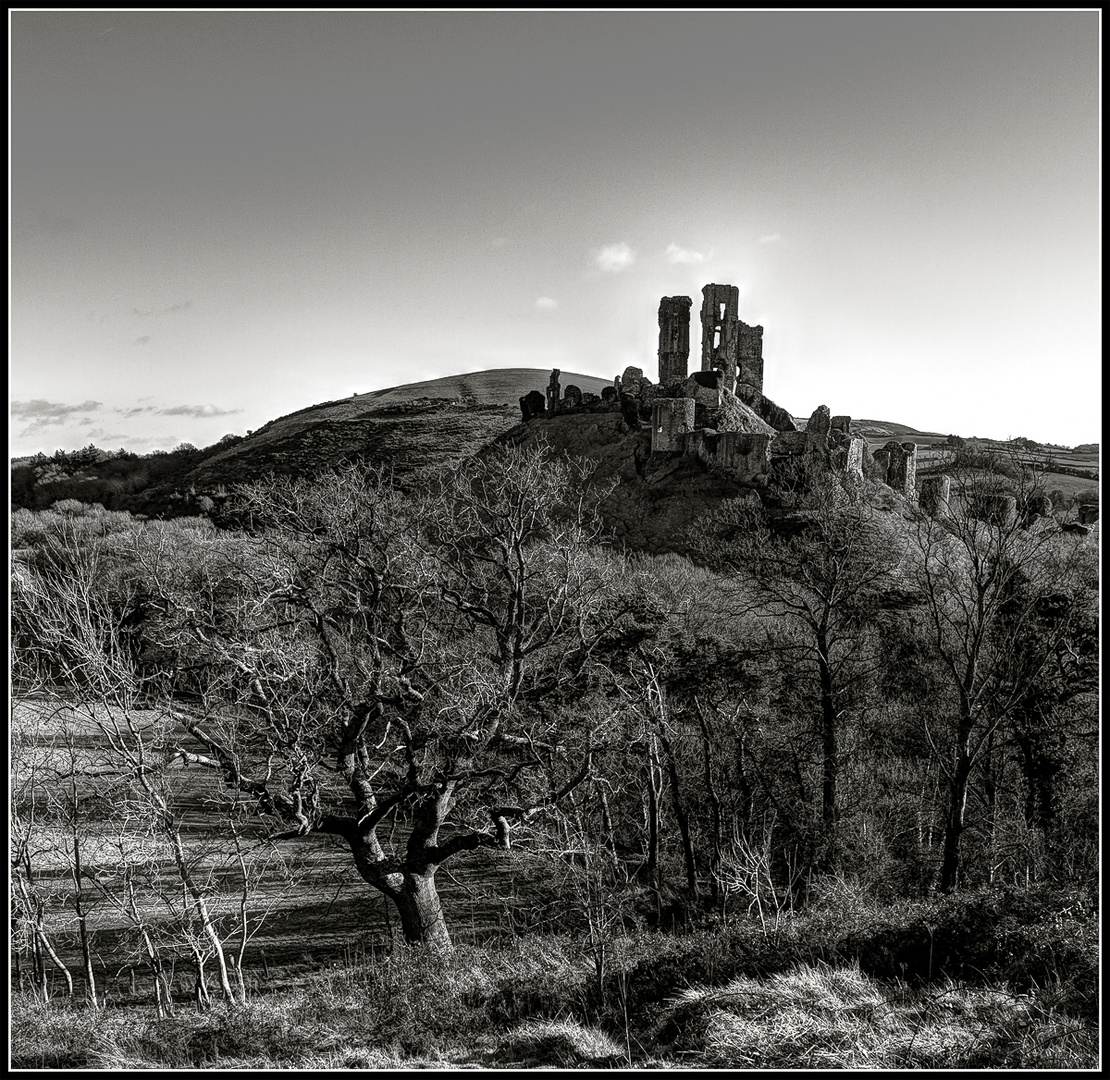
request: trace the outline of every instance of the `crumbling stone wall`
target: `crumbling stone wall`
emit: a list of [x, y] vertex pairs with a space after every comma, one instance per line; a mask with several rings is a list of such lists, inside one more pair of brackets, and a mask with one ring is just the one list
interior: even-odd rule
[[546, 392], [546, 399], [547, 411], [553, 415], [559, 411], [560, 399], [560, 369], [553, 369]]
[[851, 417], [846, 415], [830, 416], [827, 438], [830, 465], [836, 470], [851, 478], [863, 480], [863, 457], [865, 446], [865, 439], [851, 434]]
[[750, 388], [752, 392], [762, 395], [763, 383], [762, 326], [750, 326], [738, 319], [737, 326], [737, 382]]
[[702, 333], [702, 371], [717, 369], [723, 372], [723, 388], [735, 392], [737, 377], [738, 287], [711, 283], [703, 287], [703, 302], [701, 311]]
[[687, 377], [690, 346], [690, 313], [693, 300], [686, 295], [661, 298], [658, 315], [659, 324], [658, 377], [660, 387], [669, 389], [685, 381]]
[[653, 402], [651, 436], [651, 454], [685, 452], [685, 438], [688, 432], [694, 431], [695, 403], [691, 398], [658, 398]]
[[888, 485], [911, 501], [916, 501], [916, 468], [917, 448], [915, 442], [900, 443], [896, 440], [889, 440], [882, 449], [874, 452], [873, 457]]
[[829, 453], [830, 466], [835, 470], [853, 479], [862, 480], [863, 476], [863, 456], [865, 441], [861, 436], [851, 436], [840, 442], [830, 442]]
[[770, 475], [771, 465], [770, 447], [772, 436], [768, 434], [733, 431], [718, 432], [708, 429], [699, 429], [686, 436], [686, 450], [700, 459], [710, 468], [718, 470], [739, 484], [756, 485], [765, 483]]
[[934, 517], [946, 515], [949, 511], [949, 504], [951, 489], [951, 478], [944, 474], [922, 478], [919, 483], [919, 504], [927, 514]]

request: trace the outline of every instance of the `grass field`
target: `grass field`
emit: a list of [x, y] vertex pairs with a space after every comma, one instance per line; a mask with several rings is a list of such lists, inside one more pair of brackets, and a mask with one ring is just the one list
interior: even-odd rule
[[[1097, 491], [1100, 474], [1098, 452], [1046, 448], [1039, 451], [1019, 451], [1016, 455], [1020, 462], [1035, 469], [1039, 485], [1047, 492], [1062, 492], [1065, 502], [1055, 509], [1074, 515], [1080, 502], [1087, 502], [1092, 491]], [[882, 425], [869, 421], [860, 421], [859, 429], [866, 439], [870, 452], [880, 449], [892, 438], [917, 444], [917, 475], [942, 472], [953, 462], [954, 449], [947, 444], [947, 436], [931, 433], [916, 432], [898, 425]], [[1005, 443], [980, 439], [977, 444], [986, 452], [1014, 453], [1013, 447]]]

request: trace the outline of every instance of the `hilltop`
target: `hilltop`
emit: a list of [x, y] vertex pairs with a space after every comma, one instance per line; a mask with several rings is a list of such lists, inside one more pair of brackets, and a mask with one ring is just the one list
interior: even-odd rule
[[[92, 447], [66, 454], [12, 461], [12, 507], [42, 508], [67, 498], [158, 516], [203, 512], [233, 484], [269, 475], [308, 475], [347, 459], [360, 458], [384, 465], [402, 486], [410, 486], [503, 438], [521, 423], [520, 398], [547, 385], [551, 371], [532, 367], [486, 370], [400, 385], [312, 405], [275, 419], [244, 436], [229, 436], [209, 448], [183, 447], [169, 454], [115, 456]], [[1082, 493], [1088, 501], [1098, 478], [1098, 447], [1084, 446], [1070, 450], [1046, 448], [1031, 454], [1045, 468], [1045, 487], [1070, 499]], [[852, 420], [852, 429], [875, 451], [891, 438], [918, 442], [921, 471], [941, 467], [951, 441], [966, 441], [889, 420]], [[620, 414], [602, 414], [613, 431], [604, 434], [594, 451], [611, 460], [604, 470], [614, 478], [635, 470], [636, 447], [645, 436], [621, 428]], [[684, 506], [655, 486], [649, 498], [627, 494], [637, 505], [634, 515], [660, 514], [657, 532], [664, 535]], [[585, 394], [600, 394], [611, 381], [567, 371], [560, 376], [564, 387], [575, 385]], [[718, 480], [685, 478], [689, 499], [722, 497]], [[581, 440], [582, 420], [567, 419], [560, 425], [568, 431], [568, 449]], [[1009, 444], [977, 440], [985, 448], [1005, 447]]]

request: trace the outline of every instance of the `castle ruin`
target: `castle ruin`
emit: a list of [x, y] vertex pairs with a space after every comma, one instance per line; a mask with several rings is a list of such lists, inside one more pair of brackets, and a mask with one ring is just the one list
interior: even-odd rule
[[[815, 461], [846, 477], [862, 479], [866, 442], [851, 430], [851, 417], [831, 414], [827, 406], [819, 406], [801, 429], [789, 413], [764, 395], [763, 327], [746, 325], [738, 316], [739, 289], [733, 285], [710, 283], [701, 290], [701, 369], [689, 374], [691, 297], [677, 296], [661, 297], [658, 312], [658, 384], [653, 384], [640, 368], [630, 366], [600, 395], [580, 392], [576, 386], [561, 390], [558, 370], [553, 371], [545, 395], [536, 390], [520, 399], [523, 420], [542, 415], [587, 412], [620, 412], [629, 429], [640, 430], [650, 424], [650, 457], [660, 461], [692, 457], [712, 472], [724, 475], [743, 486], [758, 489], [768, 482], [774, 469]], [[892, 440], [872, 455], [885, 482], [908, 500], [917, 502], [916, 444]], [[922, 492], [922, 503], [934, 513], [943, 512], [948, 493], [929, 483]]]

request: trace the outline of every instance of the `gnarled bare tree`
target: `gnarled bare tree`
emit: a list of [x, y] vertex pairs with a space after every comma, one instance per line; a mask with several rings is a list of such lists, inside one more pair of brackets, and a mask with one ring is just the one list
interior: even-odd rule
[[395, 904], [406, 941], [447, 949], [451, 941], [434, 879], [444, 861], [480, 847], [507, 847], [511, 824], [566, 796], [590, 772], [589, 734], [561, 732], [559, 694], [591, 659], [591, 648], [611, 620], [603, 576], [595, 572], [593, 497], [576, 467], [540, 454], [506, 450], [462, 467], [441, 486], [416, 498], [400, 494], [372, 469], [351, 465], [310, 481], [270, 481], [242, 489], [242, 512], [254, 535], [184, 560], [179, 553], [146, 552], [139, 571], [156, 603], [143, 633], [150, 692], [179, 720], [193, 745], [181, 744], [177, 757], [187, 764], [212, 769], [271, 818], [273, 838], [326, 834], [343, 838], [361, 877]]

